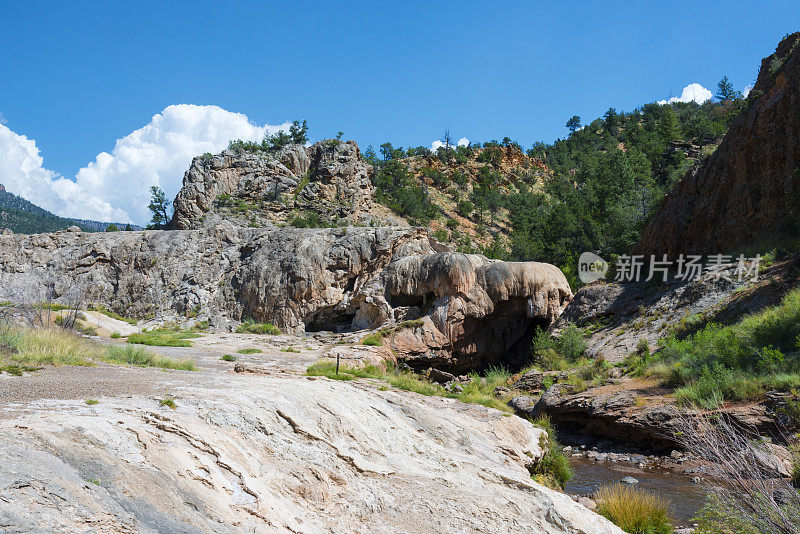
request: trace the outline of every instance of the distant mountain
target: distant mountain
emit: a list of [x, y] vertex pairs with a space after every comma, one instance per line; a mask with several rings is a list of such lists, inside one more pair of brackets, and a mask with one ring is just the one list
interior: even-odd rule
[[[0, 185], [0, 230], [9, 228], [12, 232], [27, 234], [52, 232], [65, 229], [71, 226], [75, 225], [87, 232], [105, 231], [107, 227], [113, 224], [121, 230], [125, 228], [125, 223], [111, 223], [88, 220], [65, 218], [60, 217], [18, 196], [6, 191], [4, 186]], [[141, 230], [139, 226], [131, 225], [131, 230]]]

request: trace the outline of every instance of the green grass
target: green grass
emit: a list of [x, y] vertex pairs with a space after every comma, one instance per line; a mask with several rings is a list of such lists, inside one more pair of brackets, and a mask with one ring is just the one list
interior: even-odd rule
[[236, 361], [236, 357], [235, 356], [226, 354], [227, 355], [224, 355], [220, 358], [224, 361], [231, 362]]
[[381, 346], [383, 343], [383, 336], [380, 332], [376, 332], [365, 337], [362, 341], [362, 345], [373, 346]]
[[630, 368], [639, 374], [660, 378], [664, 385], [675, 389], [676, 399], [682, 404], [713, 408], [725, 402], [737, 402], [761, 399], [768, 390], [786, 391], [800, 387], [800, 288], [789, 292], [779, 305], [746, 317], [734, 325], [726, 326], [711, 323], [684, 339], [679, 339], [674, 335], [667, 338], [661, 351], [654, 355], [638, 354], [629, 359]]
[[130, 334], [127, 339], [127, 342], [133, 344], [140, 344], [152, 346], [189, 347], [193, 345], [188, 339], [200, 337], [200, 335], [195, 333], [185, 332], [152, 331]]
[[165, 398], [160, 401], [159, 405], [168, 407], [173, 410], [177, 408], [176, 404], [173, 399], [169, 398]]
[[241, 324], [236, 330], [237, 333], [249, 333], [267, 335], [279, 335], [282, 333], [279, 328], [270, 323], [255, 323], [252, 319], [248, 319]]
[[391, 365], [387, 365], [387, 369], [370, 365], [358, 368], [347, 366], [341, 366], [337, 376], [335, 363], [327, 361], [319, 361], [308, 367], [306, 374], [310, 376], [323, 376], [333, 379], [347, 381], [359, 378], [367, 378], [383, 380], [395, 388], [416, 393], [427, 396], [439, 396], [456, 399], [466, 403], [479, 404], [507, 412], [512, 412], [504, 400], [494, 395], [494, 389], [501, 385], [505, 386], [510, 375], [504, 370], [499, 368], [489, 369], [483, 378], [476, 373], [471, 375], [469, 383], [461, 384], [463, 391], [459, 392], [450, 392], [440, 385], [410, 371], [400, 370]]
[[241, 349], [236, 352], [239, 354], [252, 354], [261, 353], [263, 352], [259, 349], [255, 348], [244, 348], [246, 349]]
[[107, 350], [104, 360], [112, 363], [119, 363], [147, 367], [158, 367], [166, 369], [170, 369], [196, 371], [196, 367], [191, 359], [178, 360], [154, 354], [141, 347], [125, 346], [110, 346]]
[[111, 339], [118, 339], [122, 337], [122, 335], [118, 332], [113, 332], [110, 336]]
[[281, 352], [295, 353], [299, 353], [301, 352], [300, 350], [290, 346], [289, 347], [285, 347], [281, 349]]
[[605, 517], [630, 534], [670, 534], [674, 531], [669, 518], [669, 508], [667, 502], [655, 494], [632, 486], [617, 483], [599, 488], [594, 496], [597, 503], [597, 512]]
[[22, 376], [24, 372], [32, 372], [37, 371], [41, 369], [41, 367], [36, 367], [24, 365], [15, 365], [11, 364], [11, 365], [0, 366], [0, 373], [4, 372], [14, 376]]
[[88, 405], [95, 405], [99, 404], [99, 401], [94, 399], [86, 399], [85, 402]]
[[568, 459], [563, 452], [562, 446], [558, 442], [550, 420], [547, 416], [542, 416], [534, 420], [530, 420], [531, 423], [547, 432], [547, 439], [542, 436], [543, 442], [545, 438], [547, 443], [541, 442], [539, 446], [546, 447], [545, 454], [540, 461], [533, 466], [529, 468], [532, 478], [538, 482], [544, 485], [555, 489], [562, 490], [567, 481], [574, 476], [574, 473]]

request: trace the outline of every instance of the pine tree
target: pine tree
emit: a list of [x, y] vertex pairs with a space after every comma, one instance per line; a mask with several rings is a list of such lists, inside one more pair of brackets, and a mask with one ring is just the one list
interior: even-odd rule
[[732, 85], [728, 80], [727, 76], [723, 76], [723, 77], [718, 83], [717, 88], [717, 92], [715, 96], [719, 101], [725, 103], [734, 100], [741, 95], [739, 92], [734, 90]]
[[581, 120], [580, 116], [574, 115], [567, 121], [566, 126], [569, 129], [572, 134], [581, 127]]
[[150, 186], [151, 200], [148, 207], [152, 214], [151, 225], [155, 227], [164, 227], [169, 221], [168, 209], [171, 203], [167, 198], [163, 190], [157, 186]]

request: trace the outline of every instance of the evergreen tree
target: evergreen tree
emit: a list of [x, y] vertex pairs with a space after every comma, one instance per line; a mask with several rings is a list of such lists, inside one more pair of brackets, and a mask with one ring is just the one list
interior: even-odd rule
[[566, 123], [566, 127], [573, 133], [578, 130], [581, 126], [581, 120], [580, 116], [574, 115]]
[[723, 78], [718, 82], [717, 87], [717, 92], [715, 96], [719, 101], [725, 103], [734, 100], [739, 96], [738, 92], [734, 90], [732, 85], [728, 80], [727, 76], [723, 76]]
[[148, 207], [152, 215], [151, 226], [156, 227], [163, 227], [169, 222], [170, 218], [168, 211], [171, 202], [167, 199], [163, 190], [157, 186], [150, 186], [151, 200]]
[[307, 121], [303, 120], [302, 122], [295, 120], [290, 127], [289, 135], [291, 139], [291, 144], [304, 144], [308, 142], [308, 128]]

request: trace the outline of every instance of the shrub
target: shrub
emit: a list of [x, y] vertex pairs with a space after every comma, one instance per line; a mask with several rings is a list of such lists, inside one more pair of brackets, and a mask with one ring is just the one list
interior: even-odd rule
[[630, 534], [670, 534], [674, 531], [668, 516], [669, 509], [665, 500], [650, 492], [632, 486], [618, 483], [599, 488], [594, 496], [597, 503], [597, 512], [602, 515]]
[[122, 337], [120, 333], [118, 332], [113, 332], [110, 336], [110, 338], [114, 339], [118, 339]]
[[279, 335], [282, 333], [279, 328], [270, 323], [257, 323], [250, 319], [246, 319], [236, 330], [237, 333], [248, 333], [268, 335]]
[[173, 410], [176, 409], [176, 404], [173, 399], [167, 398], [160, 400], [159, 406], [166, 406]]
[[88, 405], [96, 405], [100, 402], [98, 400], [92, 399], [86, 399], [85, 402]]
[[231, 362], [236, 361], [236, 357], [235, 356], [226, 354], [227, 355], [224, 355], [220, 358], [224, 361]]
[[252, 354], [261, 353], [263, 352], [259, 349], [255, 348], [244, 348], [246, 349], [241, 349], [236, 352], [239, 354]]
[[532, 477], [540, 483], [552, 488], [562, 490], [566, 483], [574, 474], [568, 459], [564, 454], [561, 446], [556, 439], [556, 435], [550, 420], [547, 416], [542, 416], [534, 420], [529, 420], [532, 424], [546, 431], [547, 437], [543, 436], [539, 446], [545, 447], [545, 453], [541, 460], [529, 469]]

